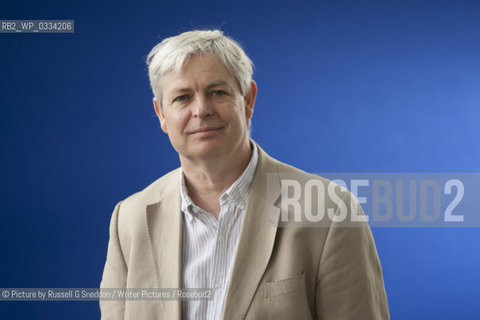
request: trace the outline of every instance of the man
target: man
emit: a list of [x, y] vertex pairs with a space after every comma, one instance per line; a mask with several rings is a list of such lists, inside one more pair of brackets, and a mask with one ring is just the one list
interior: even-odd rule
[[[252, 78], [252, 63], [237, 43], [217, 30], [188, 32], [166, 39], [152, 49], [147, 59], [151, 84], [154, 95], [153, 104], [162, 129], [168, 135], [172, 145], [179, 155], [181, 167], [165, 175], [143, 190], [117, 204], [111, 220], [109, 245], [101, 288], [212, 288], [211, 300], [101, 301], [102, 319], [369, 319], [389, 319], [388, 310], [381, 269], [371, 232], [365, 222], [353, 227], [345, 227], [333, 218], [318, 227], [303, 228], [295, 225], [280, 227], [286, 217], [297, 216], [294, 206], [279, 208], [283, 197], [289, 197], [282, 189], [282, 175], [286, 174], [303, 183], [312, 179], [328, 184], [326, 179], [314, 176], [272, 159], [250, 138], [249, 128], [258, 88]], [[362, 211], [351, 194], [343, 190], [340, 203], [322, 195], [317, 206], [350, 216], [361, 215]]]

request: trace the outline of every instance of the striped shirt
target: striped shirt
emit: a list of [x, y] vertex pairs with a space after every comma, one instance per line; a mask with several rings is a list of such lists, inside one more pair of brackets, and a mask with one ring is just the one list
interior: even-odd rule
[[231, 267], [242, 222], [249, 190], [258, 161], [258, 152], [255, 143], [250, 143], [253, 147], [252, 155], [249, 164], [240, 177], [220, 196], [220, 212], [218, 220], [210, 213], [205, 211], [193, 203], [186, 189], [183, 171], [180, 171], [181, 182], [180, 187], [183, 217], [182, 282], [183, 288], [211, 288], [211, 300], [188, 300], [182, 301], [182, 319], [202, 319], [215, 320], [221, 318], [226, 291], [230, 276]]

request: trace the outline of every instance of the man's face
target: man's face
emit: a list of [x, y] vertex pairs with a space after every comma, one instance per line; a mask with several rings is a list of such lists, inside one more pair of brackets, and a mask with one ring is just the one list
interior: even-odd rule
[[256, 84], [252, 81], [251, 90], [245, 97], [241, 95], [239, 85], [234, 76], [228, 72], [219, 58], [213, 55], [198, 55], [191, 57], [178, 74], [174, 72], [167, 73], [163, 78], [162, 110], [154, 98], [154, 106], [161, 123], [162, 130], [167, 133], [173, 146], [180, 156], [193, 160], [223, 157], [227, 159], [248, 144], [248, 136], [247, 119], [251, 119], [256, 93]]

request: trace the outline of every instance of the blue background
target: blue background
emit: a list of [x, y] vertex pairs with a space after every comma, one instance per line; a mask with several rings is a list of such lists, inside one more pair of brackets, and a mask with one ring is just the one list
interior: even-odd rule
[[[164, 37], [194, 28], [217, 27], [239, 40], [256, 65], [255, 76], [259, 90], [253, 122], [253, 137], [271, 156], [310, 172], [480, 172], [479, 124], [480, 114], [480, 5], [478, 1], [271, 1], [209, 1], [120, 2], [4, 1], [0, 4], [0, 19], [75, 19], [75, 34], [0, 34], [0, 136], [1, 146], [0, 287], [98, 287], [101, 278], [108, 239], [108, 223], [115, 204], [179, 165], [178, 157], [161, 131], [154, 113], [144, 59], [151, 48]], [[374, 228], [373, 232], [382, 264], [392, 319], [480, 319], [480, 254], [480, 230], [473, 228], [420, 229]], [[2, 302], [0, 306], [0, 319], [96, 319], [100, 316], [97, 302]]]

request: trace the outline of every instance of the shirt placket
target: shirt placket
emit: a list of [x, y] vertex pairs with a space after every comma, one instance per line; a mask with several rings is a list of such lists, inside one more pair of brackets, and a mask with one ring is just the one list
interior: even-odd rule
[[219, 302], [221, 300], [224, 293], [228, 266], [227, 247], [228, 244], [226, 240], [228, 221], [231, 215], [231, 204], [221, 205], [221, 209], [218, 221], [214, 252], [212, 263], [212, 272], [210, 280], [210, 288], [213, 288], [214, 292], [213, 299], [210, 304], [208, 315], [209, 315], [208, 319], [219, 319], [219, 311], [222, 307]]

